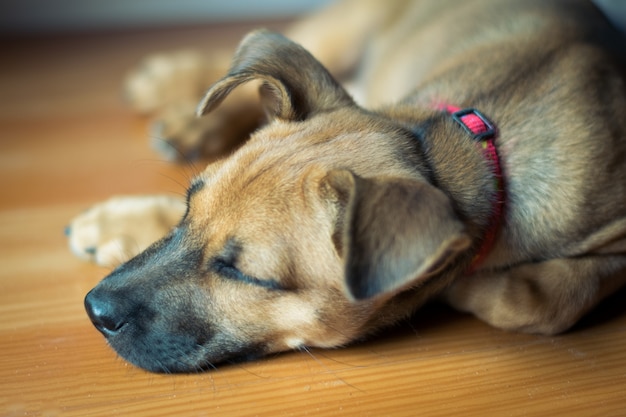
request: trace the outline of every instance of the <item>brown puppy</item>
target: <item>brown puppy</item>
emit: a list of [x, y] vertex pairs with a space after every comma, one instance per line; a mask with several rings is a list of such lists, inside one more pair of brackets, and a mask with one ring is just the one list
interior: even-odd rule
[[[189, 187], [187, 203], [150, 197], [121, 200], [96, 207], [73, 222], [69, 241], [75, 253], [94, 258], [116, 246], [121, 233], [105, 225], [133, 223], [139, 240], [143, 235], [128, 213], [140, 203], [146, 228], [176, 226], [166, 236], [117, 269], [88, 294], [84, 303], [93, 322], [120, 355], [140, 367], [161, 372], [192, 371], [231, 361], [304, 346], [334, 347], [354, 341], [407, 315], [436, 295], [500, 328], [549, 334], [565, 331], [595, 305], [626, 282], [626, 78], [617, 53], [625, 46], [593, 5], [585, 1], [526, 1], [478, 0], [465, 2], [441, 1], [343, 2], [291, 31], [338, 75], [357, 65], [358, 96], [379, 110], [363, 110], [308, 51], [278, 34], [254, 32], [243, 40], [227, 75], [210, 88], [199, 108], [211, 120], [223, 99], [244, 82], [261, 82], [261, 103], [269, 121], [232, 154], [211, 164]], [[251, 106], [248, 89], [227, 105], [236, 116], [239, 103]], [[451, 115], [459, 107], [474, 107], [487, 117], [474, 112]], [[239, 145], [243, 137], [226, 137], [227, 148]], [[257, 124], [259, 109], [245, 123]], [[207, 128], [216, 136], [218, 122]], [[160, 220], [166, 214], [181, 221]]]

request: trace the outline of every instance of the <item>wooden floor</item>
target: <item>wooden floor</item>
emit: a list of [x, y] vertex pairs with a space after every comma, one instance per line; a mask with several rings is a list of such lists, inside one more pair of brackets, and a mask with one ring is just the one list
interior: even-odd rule
[[145, 119], [132, 114], [122, 103], [119, 85], [125, 71], [147, 52], [186, 46], [233, 45], [247, 27], [229, 26], [104, 35], [94, 35], [2, 42], [0, 64], [0, 416], [302, 416], [610, 416], [626, 416], [626, 318], [625, 293], [618, 294], [570, 333], [556, 338], [504, 333], [471, 318], [433, 305], [410, 321], [365, 343], [337, 350], [288, 353], [260, 361], [195, 375], [155, 375], [130, 366], [115, 355], [89, 321], [83, 309], [83, 297], [108, 271], [75, 259], [68, 251], [62, 230], [70, 218], [93, 203], [115, 194], [164, 192], [182, 193], [195, 168], [165, 164], [148, 147]]

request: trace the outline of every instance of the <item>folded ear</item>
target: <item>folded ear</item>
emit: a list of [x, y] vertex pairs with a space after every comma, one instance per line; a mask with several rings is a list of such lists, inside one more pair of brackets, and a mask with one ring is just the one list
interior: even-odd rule
[[305, 49], [279, 34], [262, 30], [250, 33], [242, 41], [234, 57], [229, 73], [209, 89], [198, 108], [198, 115], [206, 114], [218, 105], [235, 87], [252, 80], [261, 80], [261, 97], [269, 116], [287, 120], [303, 120], [313, 114], [355, 104], [346, 91], [337, 83], [326, 69]]
[[356, 300], [364, 299], [397, 292], [416, 284], [438, 271], [449, 263], [455, 255], [469, 247], [470, 239], [464, 232], [464, 226], [454, 212], [449, 199], [441, 191], [426, 183], [408, 179], [394, 178], [364, 179], [345, 170], [329, 171], [321, 184], [339, 207], [334, 243], [338, 252], [345, 262], [345, 280], [348, 294]]

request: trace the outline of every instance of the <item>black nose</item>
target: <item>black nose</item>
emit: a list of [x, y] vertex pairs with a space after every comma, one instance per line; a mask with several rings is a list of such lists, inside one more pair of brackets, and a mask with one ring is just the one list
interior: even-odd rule
[[126, 317], [122, 313], [123, 310], [113, 297], [109, 297], [100, 295], [93, 290], [86, 295], [84, 302], [85, 308], [90, 319], [96, 328], [107, 337], [113, 336], [119, 332], [126, 323]]

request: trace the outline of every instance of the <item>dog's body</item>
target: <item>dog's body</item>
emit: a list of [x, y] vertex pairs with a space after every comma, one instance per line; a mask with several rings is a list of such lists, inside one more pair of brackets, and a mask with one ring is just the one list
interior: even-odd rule
[[[469, 311], [498, 328], [550, 334], [568, 330], [585, 312], [626, 283], [626, 76], [623, 66], [624, 42], [592, 4], [585, 1], [398, 1], [346, 1], [292, 28], [291, 36], [305, 46], [335, 75], [355, 74], [356, 95], [376, 111], [363, 110], [310, 54], [282, 36], [265, 32], [251, 33], [241, 44], [228, 75], [213, 85], [201, 103], [200, 112], [210, 113], [172, 141], [184, 153], [237, 150], [211, 164], [190, 186], [187, 205], [174, 200], [138, 199], [154, 214], [142, 216], [148, 220], [184, 216], [181, 222], [159, 220], [162, 227], [175, 226], [171, 233], [114, 271], [85, 298], [89, 316], [119, 354], [136, 365], [155, 371], [191, 371], [221, 362], [306, 346], [332, 347], [348, 343], [408, 315], [437, 294], [458, 309]], [[102, 226], [97, 216], [125, 223], [124, 211], [101, 205], [72, 223], [71, 244], [76, 253], [95, 256], [110, 249], [118, 234]], [[496, 127], [496, 161], [486, 159], [473, 137], [443, 109], [457, 106], [478, 108]], [[220, 106], [234, 88], [249, 81], [261, 81], [261, 104], [244, 88]], [[258, 127], [262, 107], [270, 120], [246, 141], [242, 132]], [[502, 172], [503, 190], [494, 185], [494, 163]], [[478, 263], [474, 257], [487, 245], [490, 253]], [[498, 197], [505, 196], [501, 218]], [[237, 119], [237, 130], [228, 124]]]

